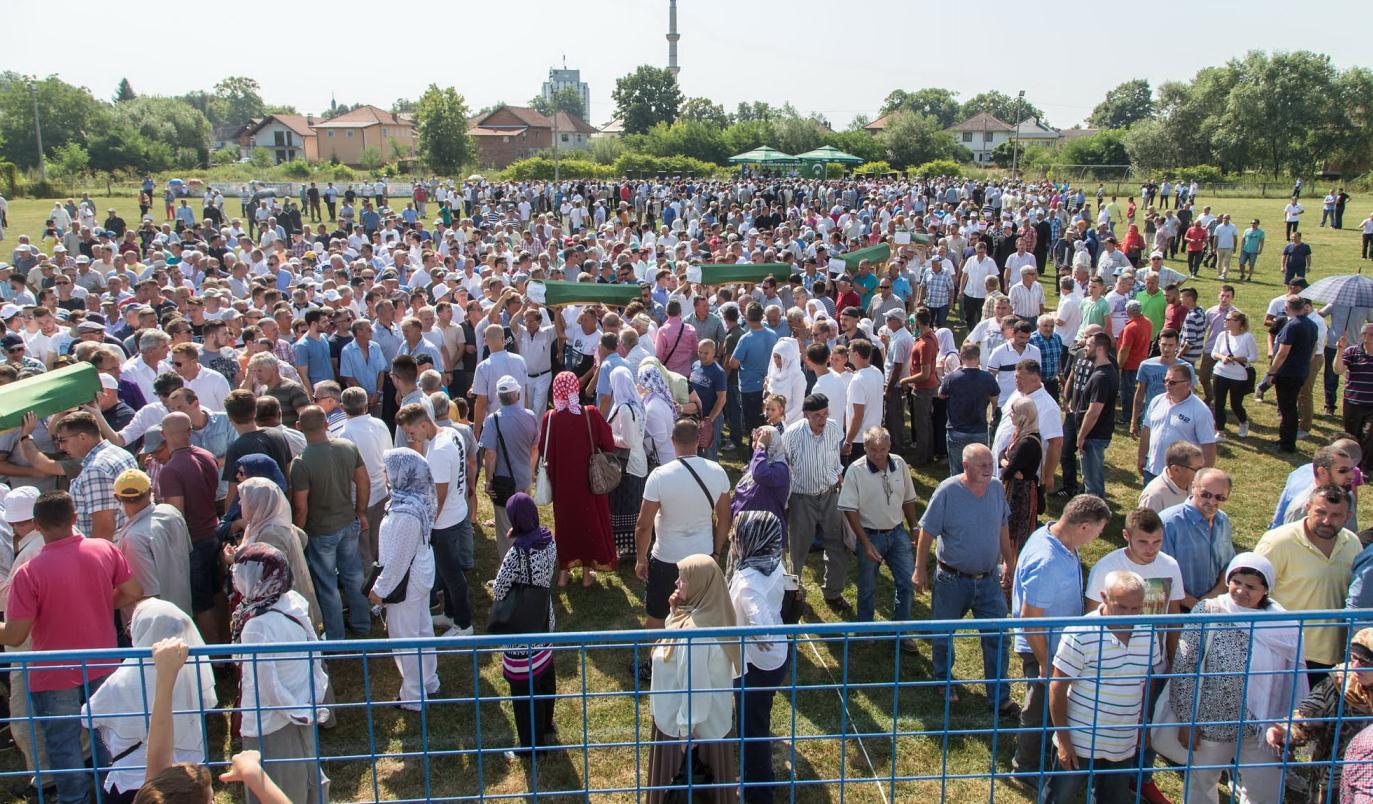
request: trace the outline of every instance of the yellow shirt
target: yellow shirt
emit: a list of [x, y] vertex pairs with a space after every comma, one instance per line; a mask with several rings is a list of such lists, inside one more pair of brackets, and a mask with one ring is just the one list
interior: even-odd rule
[[[1345, 528], [1335, 537], [1334, 546], [1328, 559], [1311, 541], [1305, 533], [1304, 519], [1269, 531], [1262, 536], [1254, 550], [1272, 563], [1276, 573], [1275, 587], [1271, 592], [1272, 597], [1285, 608], [1291, 611], [1343, 609], [1352, 575], [1352, 563], [1362, 548], [1357, 536]], [[1305, 659], [1334, 665], [1344, 659], [1344, 642], [1341, 629], [1322, 622], [1308, 621], [1304, 625], [1303, 643]]]

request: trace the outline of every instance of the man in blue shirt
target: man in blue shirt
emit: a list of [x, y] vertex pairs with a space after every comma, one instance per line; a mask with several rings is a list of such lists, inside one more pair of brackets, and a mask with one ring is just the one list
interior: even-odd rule
[[340, 355], [339, 376], [347, 385], [361, 387], [367, 393], [369, 409], [376, 410], [380, 403], [380, 393], [387, 364], [379, 345], [371, 340], [373, 329], [371, 323], [363, 318], [351, 324], [353, 340], [344, 346]]
[[1225, 593], [1224, 571], [1235, 554], [1228, 515], [1220, 509], [1230, 495], [1232, 480], [1226, 472], [1213, 468], [1202, 468], [1194, 476], [1189, 500], [1166, 509], [1160, 515], [1164, 525], [1163, 552], [1177, 560], [1182, 573], [1184, 589], [1183, 610], [1190, 611], [1200, 599]]
[[703, 425], [711, 428], [709, 446], [698, 451], [700, 455], [711, 460], [717, 460], [720, 441], [721, 419], [726, 393], [726, 379], [723, 369], [716, 360], [716, 343], [712, 340], [707, 338], [700, 341], [697, 346], [697, 355], [699, 359], [693, 364], [689, 380], [690, 387], [696, 393], [702, 407]]
[[[1043, 617], [1077, 617], [1083, 614], [1084, 580], [1078, 550], [1100, 536], [1112, 515], [1105, 501], [1095, 495], [1081, 494], [1067, 502], [1061, 519], [1050, 522], [1033, 533], [1026, 542], [1017, 561], [1012, 590], [1011, 616], [1024, 619]], [[1020, 715], [1020, 724], [1024, 731], [1017, 735], [1017, 745], [1012, 767], [1013, 773], [1039, 775], [1052, 729], [1045, 727], [1049, 720], [1045, 705], [1047, 694], [1046, 680], [1062, 629], [1060, 625], [1044, 630], [1017, 629], [1013, 647], [1022, 661], [1023, 676], [1027, 681], [1027, 697]]]
[[745, 312], [748, 329], [741, 337], [729, 361], [730, 369], [738, 372], [738, 381], [745, 433], [749, 433], [763, 424], [763, 405], [764, 383], [773, 348], [779, 336], [773, 331], [763, 326], [763, 307], [755, 302], [751, 302]]
[[313, 384], [333, 379], [333, 371], [328, 343], [321, 333], [323, 311], [319, 309], [312, 309], [305, 312], [304, 319], [308, 329], [294, 345], [295, 361], [297, 370], [302, 379], [307, 394], [313, 394]]
[[616, 366], [628, 367], [628, 363], [619, 353], [619, 336], [614, 331], [604, 331], [601, 336], [597, 349], [598, 364], [596, 378], [596, 393], [597, 405], [604, 417], [608, 417], [613, 400], [610, 376]]

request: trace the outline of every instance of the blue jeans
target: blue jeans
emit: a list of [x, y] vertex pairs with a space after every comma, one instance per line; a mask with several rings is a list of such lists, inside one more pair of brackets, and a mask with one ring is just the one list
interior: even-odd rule
[[[361, 590], [364, 578], [357, 548], [360, 527], [358, 521], [354, 521], [342, 529], [328, 533], [310, 535], [306, 550], [306, 558], [321, 610], [327, 639], [340, 640], [346, 637], [343, 615], [343, 599], [346, 598], [349, 611], [349, 628], [359, 634], [365, 634], [371, 630], [370, 606]], [[341, 585], [344, 597], [338, 592]]]
[[1121, 369], [1120, 374], [1120, 388], [1119, 392], [1120, 408], [1119, 422], [1128, 425], [1133, 412], [1134, 397], [1136, 392], [1137, 369]]
[[1080, 453], [1080, 466], [1086, 492], [1105, 499], [1105, 452], [1110, 439], [1092, 438], [1086, 438]]
[[874, 617], [876, 590], [876, 575], [880, 563], [886, 563], [892, 575], [895, 589], [894, 621], [909, 621], [912, 600], [914, 563], [913, 549], [904, 525], [889, 530], [875, 530], [864, 528], [867, 539], [874, 546], [880, 557], [880, 562], [871, 561], [861, 543], [858, 548], [859, 562], [857, 578], [857, 621], [864, 622], [872, 621]]
[[[54, 720], [45, 720], [42, 727], [44, 743], [55, 778], [58, 804], [77, 804], [87, 801], [95, 778], [91, 772], [86, 770], [81, 744], [81, 734], [86, 725], [80, 716], [82, 706], [109, 676], [87, 680], [85, 685], [66, 689], [31, 693], [33, 716], [44, 718], [61, 718]], [[109, 758], [97, 733], [93, 733], [91, 742], [95, 767], [109, 766]], [[39, 785], [47, 782], [39, 776]]]
[[949, 477], [963, 473], [962, 453], [965, 447], [971, 444], [987, 445], [987, 435], [985, 430], [978, 432], [974, 431], [964, 432], [948, 429], [946, 436], [946, 442], [949, 465]]
[[[961, 577], [936, 566], [932, 586], [932, 618], [936, 620], [959, 620], [971, 611], [975, 619], [999, 619], [1007, 616], [1007, 602], [995, 572], [981, 579]], [[1010, 647], [996, 629], [980, 631], [985, 683], [988, 697], [994, 710], [1010, 703], [1010, 685], [997, 683], [1007, 675]], [[934, 678], [938, 680], [950, 680], [955, 651], [951, 637], [935, 637], [932, 645]]]
[[726, 402], [723, 412], [723, 417], [730, 427], [731, 440], [737, 447], [742, 448], [751, 441], [742, 431], [742, 411], [740, 393], [736, 382], [732, 379], [727, 383]]
[[437, 528], [432, 531], [431, 540], [438, 579], [436, 586], [444, 589], [444, 612], [460, 629], [473, 625], [469, 599], [469, 585], [464, 572], [472, 567], [472, 527], [470, 519], [465, 520], [447, 528]]
[[1146, 486], [1155, 479], [1158, 475], [1149, 471], [1147, 469], [1142, 472], [1142, 485]]
[[698, 455], [713, 461], [718, 460], [718, 456], [721, 439], [721, 429], [724, 419], [724, 413], [714, 419], [712, 437], [710, 443], [706, 448], [698, 449]]

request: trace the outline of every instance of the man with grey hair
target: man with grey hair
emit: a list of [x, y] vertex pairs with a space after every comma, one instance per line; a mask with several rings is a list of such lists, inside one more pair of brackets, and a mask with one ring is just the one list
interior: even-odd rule
[[483, 450], [483, 462], [486, 480], [484, 488], [493, 505], [495, 522], [495, 541], [502, 560], [510, 545], [507, 536], [511, 527], [503, 504], [511, 494], [528, 491], [532, 486], [533, 456], [536, 452], [540, 418], [520, 404], [520, 385], [514, 377], [507, 375], [497, 381], [497, 394], [500, 408], [487, 415], [481, 431], [480, 445]]
[[383, 422], [370, 414], [370, 395], [363, 387], [353, 386], [342, 391], [340, 397], [341, 407], [346, 416], [336, 437], [352, 442], [356, 447], [367, 470], [370, 483], [369, 506], [366, 513], [368, 528], [359, 535], [358, 551], [360, 560], [364, 567], [370, 567], [378, 558], [379, 529], [389, 497], [384, 467], [384, 454], [392, 445], [391, 433]]
[[329, 438], [336, 438], [341, 437], [342, 424], [346, 421], [347, 416], [341, 405], [341, 398], [342, 390], [337, 382], [330, 380], [324, 380], [315, 384], [313, 388], [313, 402], [325, 411]]
[[153, 382], [159, 374], [173, 370], [167, 359], [170, 351], [171, 337], [159, 329], [148, 329], [141, 333], [138, 340], [139, 354], [130, 358], [122, 365], [120, 376], [137, 384], [145, 399], [151, 401], [157, 398], [153, 388]]
[[259, 352], [251, 357], [248, 364], [249, 373], [254, 381], [261, 386], [260, 395], [270, 396], [276, 399], [280, 405], [283, 425], [289, 428], [295, 426], [299, 411], [311, 404], [310, 398], [302, 385], [284, 378], [280, 371], [281, 361], [274, 355], [267, 352]]
[[[1049, 692], [1049, 709], [1053, 724], [1056, 753], [1054, 770], [1065, 773], [1048, 778], [1041, 802], [1073, 802], [1084, 781], [1089, 783], [1099, 801], [1125, 801], [1132, 797], [1130, 773], [1111, 773], [1133, 767], [1139, 741], [1143, 706], [1153, 651], [1152, 629], [1149, 625], [1125, 623], [1105, 625], [1099, 621], [1066, 627], [1054, 653]], [[1114, 570], [1105, 576], [1099, 607], [1087, 617], [1138, 617], [1143, 609], [1146, 590], [1145, 581], [1132, 570]], [[1070, 773], [1080, 770], [1088, 771], [1087, 776]]]

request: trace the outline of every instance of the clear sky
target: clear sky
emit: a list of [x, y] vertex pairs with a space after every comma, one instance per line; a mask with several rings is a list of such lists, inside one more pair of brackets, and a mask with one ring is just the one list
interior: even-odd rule
[[[730, 110], [740, 101], [790, 102], [802, 112], [819, 111], [840, 129], [858, 112], [873, 116], [890, 89], [943, 85], [965, 98], [992, 88], [1011, 94], [1022, 88], [1055, 126], [1066, 127], [1082, 121], [1109, 88], [1141, 76], [1156, 86], [1165, 81], [1190, 79], [1198, 68], [1242, 55], [1247, 50], [1313, 50], [1329, 54], [1339, 68], [1373, 62], [1366, 45], [1373, 17], [1365, 0], [1320, 0], [1307, 6], [1269, 0], [1165, 5], [1143, 15], [1146, 4], [1070, 7], [1004, 2], [981, 4], [896, 0], [839, 3], [822, 0], [678, 0], [680, 82], [686, 97], [705, 95]], [[538, 93], [549, 68], [565, 63], [591, 85], [590, 123], [598, 126], [612, 119], [614, 80], [642, 64], [666, 65], [668, 0], [583, 0], [577, 3], [524, 0], [399, 4], [362, 0], [202, 6], [156, 0], [139, 0], [115, 12], [97, 0], [68, 0], [57, 13], [50, 1], [6, 0], [5, 28], [33, 35], [8, 37], [0, 67], [22, 73], [51, 74], [109, 98], [122, 75], [141, 93], [174, 94], [211, 86], [227, 74], [249, 75], [261, 84], [265, 101], [315, 113], [327, 107], [332, 92], [341, 103], [369, 102], [387, 108], [397, 97], [417, 97], [430, 82], [457, 87], [474, 110], [500, 101], [522, 105]]]

